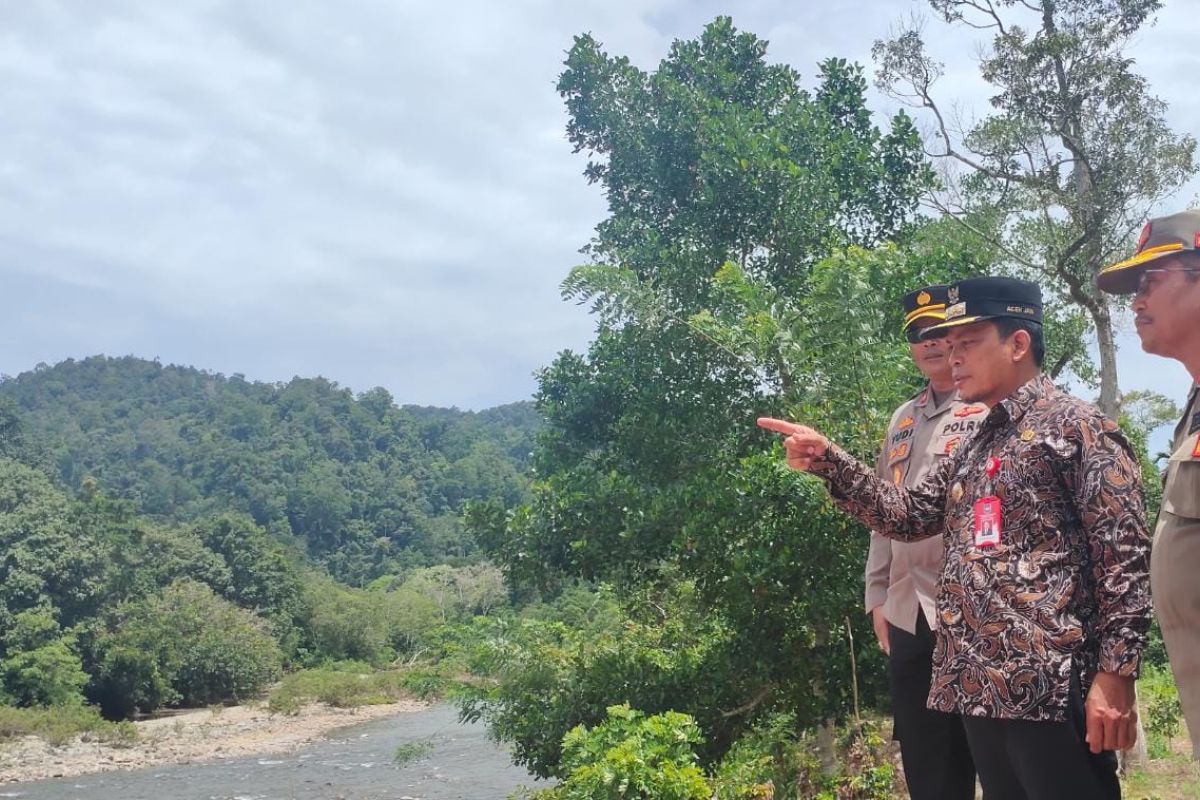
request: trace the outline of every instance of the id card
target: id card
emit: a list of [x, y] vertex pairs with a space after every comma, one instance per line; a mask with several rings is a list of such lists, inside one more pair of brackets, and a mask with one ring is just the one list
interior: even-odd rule
[[977, 500], [974, 505], [974, 543], [977, 548], [989, 548], [1000, 544], [1002, 533], [1002, 524], [1001, 501], [997, 496], [989, 496]]

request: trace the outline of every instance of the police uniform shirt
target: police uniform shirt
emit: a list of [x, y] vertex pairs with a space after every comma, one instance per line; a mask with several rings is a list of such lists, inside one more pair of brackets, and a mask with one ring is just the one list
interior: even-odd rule
[[1200, 757], [1200, 386], [1193, 386], [1182, 420], [1175, 429], [1152, 553], [1152, 581], [1153, 597], [1195, 752]]
[[[931, 388], [927, 387], [893, 413], [875, 469], [880, 478], [910, 488], [918, 484], [978, 426], [986, 411], [986, 406], [959, 402], [953, 389], [939, 403]], [[867, 612], [882, 605], [885, 618], [897, 627], [915, 635], [918, 609], [922, 609], [929, 626], [936, 627], [935, 604], [937, 582], [944, 550], [943, 539], [938, 537], [912, 542], [893, 541], [872, 531], [865, 573], [865, 604]]]

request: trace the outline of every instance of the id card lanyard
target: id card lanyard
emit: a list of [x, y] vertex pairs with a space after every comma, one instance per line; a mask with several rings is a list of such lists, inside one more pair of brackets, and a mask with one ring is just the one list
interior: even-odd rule
[[987, 488], [990, 494], [974, 502], [974, 544], [976, 548], [989, 548], [999, 545], [1002, 539], [1002, 506], [1000, 498], [995, 494], [995, 478], [1001, 467], [1000, 459], [992, 455], [988, 460], [985, 469], [987, 480]]

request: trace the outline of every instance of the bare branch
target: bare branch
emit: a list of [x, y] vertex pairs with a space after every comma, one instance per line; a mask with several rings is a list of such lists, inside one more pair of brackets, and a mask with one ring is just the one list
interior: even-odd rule
[[727, 718], [741, 715], [753, 710], [762, 704], [770, 695], [774, 688], [770, 683], [746, 703], [732, 710], [720, 712], [722, 718]]

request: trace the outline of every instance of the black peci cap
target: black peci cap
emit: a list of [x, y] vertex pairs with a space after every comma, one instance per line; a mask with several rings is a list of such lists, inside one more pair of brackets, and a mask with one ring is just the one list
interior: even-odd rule
[[1005, 277], [979, 277], [967, 279], [951, 285], [947, 290], [947, 305], [944, 321], [924, 329], [921, 334], [922, 338], [930, 338], [944, 335], [949, 328], [997, 318], [1013, 318], [1040, 324], [1044, 321], [1040, 287], [1036, 283]]

